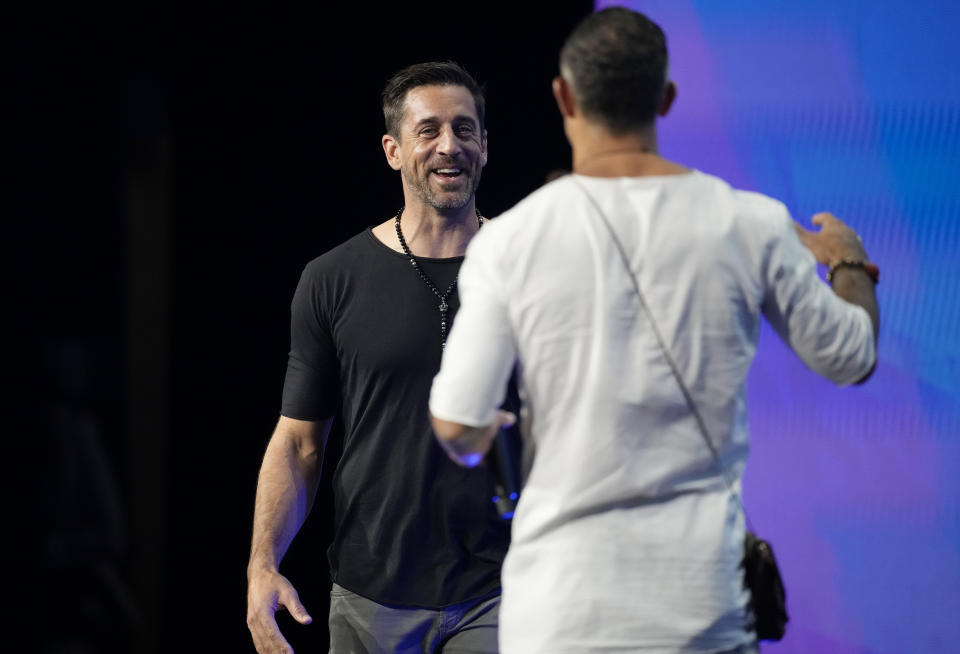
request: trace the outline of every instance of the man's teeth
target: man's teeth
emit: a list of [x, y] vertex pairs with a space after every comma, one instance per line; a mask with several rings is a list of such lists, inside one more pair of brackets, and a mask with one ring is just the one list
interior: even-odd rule
[[462, 170], [458, 168], [445, 168], [443, 169], [438, 169], [435, 171], [439, 174], [459, 174]]

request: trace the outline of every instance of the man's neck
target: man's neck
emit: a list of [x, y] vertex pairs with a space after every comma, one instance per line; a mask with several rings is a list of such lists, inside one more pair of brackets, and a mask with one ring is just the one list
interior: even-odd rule
[[[477, 215], [474, 203], [472, 199], [466, 206], [455, 210], [441, 211], [419, 202], [414, 202], [403, 209], [400, 222], [403, 238], [412, 254], [419, 257], [436, 258], [449, 258], [463, 255], [470, 240], [479, 229]], [[403, 252], [397, 233], [395, 216], [373, 228], [374, 235], [383, 243], [395, 250]]]
[[582, 123], [570, 139], [573, 152], [573, 172], [582, 175], [596, 177], [632, 177], [680, 174], [689, 172], [689, 169], [659, 157], [656, 132], [653, 125], [641, 131], [620, 135], [611, 133], [604, 127], [588, 123]]

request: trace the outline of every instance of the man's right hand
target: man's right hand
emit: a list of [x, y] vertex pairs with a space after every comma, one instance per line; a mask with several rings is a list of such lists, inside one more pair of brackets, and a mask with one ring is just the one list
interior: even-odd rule
[[275, 618], [276, 610], [287, 609], [296, 621], [306, 625], [311, 623], [312, 619], [300, 601], [298, 594], [291, 583], [277, 571], [263, 570], [249, 576], [248, 588], [247, 625], [251, 633], [258, 654], [293, 654], [293, 650], [280, 631]]
[[801, 242], [812, 252], [818, 263], [829, 266], [844, 259], [866, 261], [867, 255], [862, 242], [856, 232], [830, 213], [824, 212], [813, 215], [811, 222], [820, 228], [819, 232], [808, 230], [796, 223], [794, 225]]

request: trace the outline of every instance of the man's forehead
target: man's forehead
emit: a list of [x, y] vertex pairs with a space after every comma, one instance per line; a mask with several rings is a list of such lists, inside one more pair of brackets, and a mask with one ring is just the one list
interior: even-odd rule
[[474, 97], [466, 87], [458, 85], [426, 85], [412, 88], [407, 93], [404, 100], [404, 123], [415, 124], [424, 120], [435, 119], [451, 119], [459, 117], [466, 117], [472, 119], [475, 123], [479, 123]]

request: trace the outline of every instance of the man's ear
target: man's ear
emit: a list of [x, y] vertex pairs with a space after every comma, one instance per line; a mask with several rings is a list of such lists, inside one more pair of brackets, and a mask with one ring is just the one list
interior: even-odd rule
[[659, 107], [657, 111], [657, 115], [663, 117], [669, 112], [676, 97], [677, 93], [677, 85], [670, 79], [665, 86], [663, 96]]
[[389, 166], [395, 170], [400, 170], [402, 162], [399, 153], [399, 140], [389, 134], [384, 134], [382, 138], [382, 146]]
[[552, 82], [552, 90], [559, 110], [563, 117], [568, 118], [573, 117], [576, 112], [576, 106], [572, 90], [568, 82], [561, 76], [556, 76]]
[[487, 162], [488, 158], [488, 149], [487, 130], [483, 130], [481, 144], [481, 166], [485, 166]]

